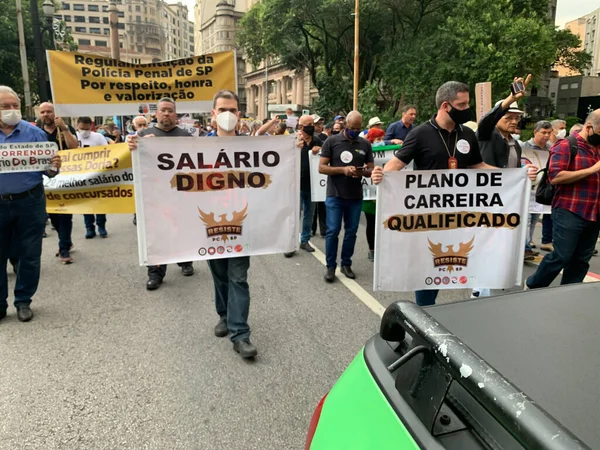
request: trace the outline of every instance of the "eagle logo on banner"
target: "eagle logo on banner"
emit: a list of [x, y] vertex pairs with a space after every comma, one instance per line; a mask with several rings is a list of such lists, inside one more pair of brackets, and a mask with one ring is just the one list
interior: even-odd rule
[[451, 273], [456, 270], [461, 271], [462, 267], [466, 267], [468, 263], [468, 256], [475, 246], [473, 244], [475, 236], [473, 236], [471, 240], [465, 243], [462, 242], [458, 244], [458, 251], [454, 251], [454, 245], [446, 245], [446, 251], [443, 250], [443, 243], [433, 243], [428, 237], [429, 249], [433, 257], [434, 267], [446, 270], [441, 267], [447, 266], [447, 271]]
[[210, 238], [216, 238], [220, 237], [222, 241], [226, 242], [231, 235], [233, 241], [236, 237], [242, 235], [243, 223], [247, 216], [247, 210], [248, 204], [240, 211], [233, 211], [231, 220], [227, 219], [228, 214], [220, 214], [218, 221], [215, 217], [215, 212], [207, 213], [198, 208], [199, 216], [206, 227], [207, 236]]

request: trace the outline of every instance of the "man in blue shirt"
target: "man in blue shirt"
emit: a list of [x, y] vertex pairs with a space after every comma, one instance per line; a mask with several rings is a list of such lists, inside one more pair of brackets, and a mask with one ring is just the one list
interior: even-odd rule
[[[6, 266], [10, 250], [15, 247], [19, 261], [14, 292], [15, 296], [14, 303], [19, 321], [26, 322], [33, 318], [30, 304], [39, 284], [42, 240], [46, 219], [46, 204], [41, 172], [26, 172], [4, 173], [0, 171], [0, 319], [6, 317], [8, 293]], [[0, 85], [0, 144], [23, 142], [47, 142], [46, 133], [21, 119], [20, 103], [19, 96], [9, 87]], [[56, 175], [61, 165], [60, 155], [52, 157], [52, 164], [55, 170], [48, 171], [47, 175], [51, 177]]]
[[390, 124], [386, 130], [385, 141], [400, 140], [399, 145], [401, 145], [406, 138], [407, 134], [413, 129], [417, 113], [415, 107], [411, 105], [408, 105], [402, 108], [402, 117], [400, 121]]

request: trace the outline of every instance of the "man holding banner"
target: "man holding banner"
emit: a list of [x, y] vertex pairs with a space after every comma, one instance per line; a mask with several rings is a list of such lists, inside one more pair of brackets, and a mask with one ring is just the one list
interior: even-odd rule
[[[19, 96], [9, 87], [0, 85], [0, 145], [6, 149], [0, 157], [0, 223], [0, 319], [6, 317], [8, 293], [6, 265], [9, 252], [16, 246], [16, 256], [19, 261], [14, 294], [15, 298], [14, 303], [19, 321], [26, 322], [34, 318], [30, 305], [39, 283], [43, 234], [46, 220], [45, 196], [42, 180], [42, 171], [30, 171], [34, 166], [31, 155], [24, 159], [30, 163], [11, 167], [11, 153], [18, 155], [26, 150], [15, 149], [11, 144], [24, 143], [47, 142], [46, 134], [34, 126], [21, 119]], [[51, 157], [49, 169], [44, 173], [50, 177], [54, 177], [61, 166], [61, 157], [55, 154]], [[10, 172], [3, 170], [6, 166]]]

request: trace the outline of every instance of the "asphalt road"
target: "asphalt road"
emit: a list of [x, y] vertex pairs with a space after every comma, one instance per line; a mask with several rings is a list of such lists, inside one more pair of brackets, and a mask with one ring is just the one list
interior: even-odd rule
[[[322, 280], [324, 268], [314, 256], [302, 251], [289, 260], [280, 255], [253, 258], [250, 271], [252, 339], [260, 351], [255, 362], [244, 361], [233, 351], [227, 338], [216, 338], [212, 332], [217, 319], [213, 303], [212, 284], [206, 263], [195, 262], [196, 274], [185, 279], [177, 266], [170, 266], [164, 285], [155, 292], [145, 291], [145, 268], [138, 266], [136, 234], [129, 215], [108, 216], [109, 239], [84, 240], [83, 216], [75, 216], [73, 265], [62, 266], [54, 256], [57, 246], [57, 234], [48, 227], [49, 237], [45, 239], [41, 284], [32, 306], [36, 315], [31, 323], [18, 323], [13, 308], [0, 324], [0, 449], [239, 449], [282, 450], [303, 448], [307, 427], [317, 402], [326, 393], [369, 337], [378, 331], [379, 317], [340, 281], [330, 285]], [[384, 306], [397, 299], [413, 299], [413, 293], [386, 294], [372, 292], [372, 263], [368, 262], [364, 223], [361, 227], [354, 264], [358, 284]], [[441, 292], [441, 303], [470, 297], [467, 290]], [[313, 244], [324, 251], [324, 239], [315, 236]], [[593, 258], [592, 271], [600, 272], [600, 260]], [[535, 266], [527, 263], [524, 275], [534, 272]], [[12, 273], [9, 278], [11, 289], [15, 279]]]

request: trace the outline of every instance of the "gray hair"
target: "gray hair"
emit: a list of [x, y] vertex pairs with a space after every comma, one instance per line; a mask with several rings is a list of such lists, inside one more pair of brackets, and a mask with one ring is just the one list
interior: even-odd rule
[[580, 123], [576, 123], [578, 124], [574, 124], [569, 131], [570, 136], [571, 135], [575, 132], [580, 132], [584, 127], [584, 125]]
[[19, 104], [21, 103], [20, 98], [16, 92], [11, 88], [9, 86], [1, 85], [0, 86], [0, 94], [10, 94], [14, 96], [17, 100]]
[[551, 122], [551, 125], [553, 129], [559, 129], [557, 128], [561, 125], [565, 125], [566, 127], [566, 121], [560, 119], [556, 119]]
[[465, 92], [469, 93], [469, 87], [465, 84], [461, 82], [454, 81], [450, 81], [445, 83], [437, 90], [435, 98], [437, 108], [439, 109], [444, 102], [450, 103], [457, 98], [459, 93]]
[[592, 111], [587, 117], [585, 122], [586, 124], [590, 124], [594, 127], [600, 127], [600, 109], [599, 109]]
[[162, 103], [169, 103], [173, 105], [175, 110], [176, 108], [176, 104], [174, 100], [172, 98], [168, 97], [163, 97], [158, 101], [158, 105], [160, 105]]
[[550, 129], [552, 128], [552, 124], [548, 121], [544, 120], [541, 120], [536, 123], [534, 127], [534, 132], [536, 132], [540, 130], [541, 129]]

